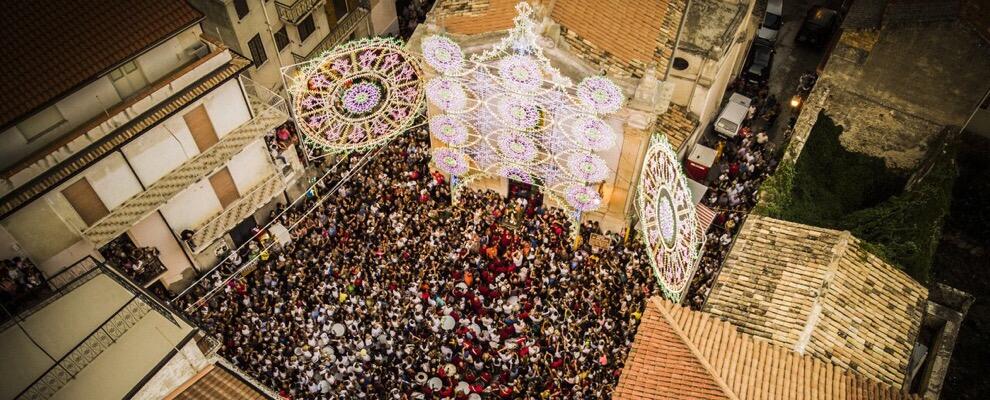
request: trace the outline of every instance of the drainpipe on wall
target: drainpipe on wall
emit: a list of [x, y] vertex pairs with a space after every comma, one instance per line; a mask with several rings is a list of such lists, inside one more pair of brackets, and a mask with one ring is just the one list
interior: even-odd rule
[[[274, 31], [273, 31], [269, 16], [267, 13], [267, 4], [263, 3], [261, 7], [265, 18], [266, 28], [275, 45], [276, 55], [276, 59], [278, 63], [278, 69], [280, 76], [284, 66], [281, 59], [281, 53], [278, 47], [278, 42], [274, 35]], [[281, 91], [275, 91], [278, 92], [285, 92], [282, 94], [288, 94], [285, 86], [284, 79], [283, 80], [283, 86]]]
[[[676, 55], [678, 49], [686, 19], [688, 13], [691, 5], [691, 0], [687, 0], [684, 11], [682, 15], [680, 23], [677, 32], [674, 45], [672, 52], [672, 58]], [[664, 76], [663, 81], [667, 81], [669, 77], [673, 61], [672, 59], [668, 64]], [[556, 0], [551, 0], [552, 3]]]

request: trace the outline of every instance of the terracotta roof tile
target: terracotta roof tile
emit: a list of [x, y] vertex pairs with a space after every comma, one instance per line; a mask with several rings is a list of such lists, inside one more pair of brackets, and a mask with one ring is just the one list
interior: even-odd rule
[[46, 0], [36, 1], [6, 2], [0, 14], [0, 37], [4, 37], [6, 61], [0, 64], [0, 127], [6, 127], [51, 102], [69, 93], [82, 84], [100, 75], [171, 34], [200, 20], [203, 16], [184, 0], [133, 0], [129, 1], [83, 0]]
[[666, 112], [658, 116], [656, 130], [665, 135], [673, 148], [677, 151], [682, 146], [695, 130], [700, 123], [687, 111], [686, 107], [674, 104], [671, 104]]
[[881, 384], [810, 356], [804, 356], [751, 335], [738, 333], [734, 326], [705, 313], [690, 310], [656, 297], [647, 303], [636, 337], [613, 395], [615, 399], [842, 399], [850, 400], [869, 399], [918, 399], [918, 397], [900, 391], [888, 385]]
[[269, 398], [237, 376], [228, 371], [225, 367], [216, 364], [208, 367], [185, 383], [164, 399], [169, 400], [264, 400]]
[[751, 214], [743, 226], [705, 305], [705, 311], [729, 320], [742, 332], [768, 339], [772, 343], [828, 361], [877, 381], [899, 386], [905, 378], [910, 356], [924, 313], [928, 290], [899, 270], [866, 251], [861, 241], [848, 233], [803, 225]]

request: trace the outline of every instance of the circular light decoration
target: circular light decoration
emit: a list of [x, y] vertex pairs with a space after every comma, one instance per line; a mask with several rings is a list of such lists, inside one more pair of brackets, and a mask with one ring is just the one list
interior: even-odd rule
[[342, 101], [342, 105], [345, 110], [353, 114], [358, 115], [365, 114], [371, 111], [381, 103], [382, 97], [381, 89], [377, 85], [372, 82], [366, 81], [361, 81], [344, 90]]
[[438, 115], [430, 118], [429, 123], [430, 130], [436, 138], [451, 146], [460, 146], [466, 143], [468, 138], [468, 128], [457, 118], [446, 115]]
[[527, 101], [520, 97], [510, 96], [502, 99], [497, 108], [497, 114], [502, 121], [509, 127], [514, 129], [526, 131], [535, 129], [539, 126], [541, 113], [539, 107], [531, 101]]
[[582, 153], [574, 152], [567, 154], [563, 157], [565, 161], [567, 171], [577, 180], [583, 182], [599, 182], [604, 180], [610, 172], [604, 160], [596, 155], [591, 153]]
[[507, 88], [511, 90], [526, 93], [530, 93], [536, 90], [541, 86], [543, 77], [539, 66], [533, 58], [526, 56], [517, 54], [502, 59], [498, 64], [499, 74]]
[[462, 175], [468, 172], [469, 166], [469, 160], [467, 156], [458, 150], [447, 148], [442, 148], [433, 150], [433, 159], [438, 168], [443, 171], [453, 175]]
[[584, 79], [577, 87], [576, 92], [577, 96], [581, 103], [597, 114], [609, 114], [618, 111], [622, 106], [624, 99], [624, 95], [621, 89], [610, 80], [601, 76], [592, 76]]
[[302, 69], [302, 75], [288, 88], [294, 100], [291, 104], [298, 118], [301, 131], [308, 141], [331, 151], [348, 151], [375, 147], [386, 142], [412, 125], [421, 105], [424, 94], [418, 66], [397, 41], [383, 38], [376, 38], [349, 42], [328, 52]]
[[602, 200], [598, 193], [592, 188], [588, 186], [578, 185], [574, 185], [564, 190], [565, 197], [568, 203], [577, 210], [584, 212], [597, 209], [600, 205]]
[[440, 77], [431, 79], [426, 86], [426, 95], [430, 102], [447, 112], [458, 112], [463, 110], [467, 103], [467, 95], [461, 84], [451, 79]]
[[614, 145], [615, 137], [614, 131], [606, 122], [599, 118], [591, 116], [582, 116], [573, 119], [569, 135], [567, 135], [577, 146], [587, 148], [594, 151], [602, 151], [610, 148]]
[[654, 273], [665, 296], [674, 301], [680, 301], [688, 286], [693, 275], [704, 239], [704, 232], [697, 225], [695, 207], [686, 179], [682, 172], [676, 155], [665, 138], [661, 136], [653, 139], [646, 155], [637, 193], [636, 203], [640, 218], [640, 227]]
[[497, 145], [500, 152], [509, 162], [518, 163], [529, 163], [536, 158], [538, 150], [534, 141], [524, 134], [510, 131], [505, 131], [497, 135]]
[[423, 57], [429, 65], [442, 74], [450, 74], [455, 73], [463, 68], [464, 62], [464, 55], [459, 45], [447, 37], [433, 35], [424, 39], [421, 46]]

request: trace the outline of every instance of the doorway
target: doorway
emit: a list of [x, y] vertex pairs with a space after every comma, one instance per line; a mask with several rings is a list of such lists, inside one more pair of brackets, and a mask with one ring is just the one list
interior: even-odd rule
[[238, 248], [245, 243], [251, 240], [254, 236], [256, 227], [258, 226], [256, 221], [252, 215], [248, 217], [239, 223], [229, 232], [230, 236], [234, 243], [234, 248]]

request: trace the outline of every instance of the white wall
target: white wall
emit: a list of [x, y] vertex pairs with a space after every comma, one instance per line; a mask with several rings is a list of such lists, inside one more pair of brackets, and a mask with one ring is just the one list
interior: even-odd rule
[[128, 166], [121, 152], [116, 151], [85, 171], [82, 175], [88, 179], [94, 190], [108, 210], [113, 210], [120, 205], [135, 195], [143, 191], [142, 186]]
[[[231, 131], [250, 119], [250, 112], [248, 106], [245, 102], [238, 80], [231, 80], [212, 92], [203, 101], [207, 111], [218, 137], [222, 138]], [[201, 103], [197, 103], [187, 107], [183, 114], [194, 108]], [[172, 117], [181, 119], [181, 115]]]
[[265, 144], [262, 140], [257, 140], [231, 159], [228, 163], [227, 167], [238, 191], [242, 196], [246, 194], [253, 188], [260, 183], [267, 177], [275, 172], [274, 168], [271, 164]]
[[208, 179], [203, 179], [182, 191], [160, 209], [169, 225], [178, 233], [186, 229], [194, 230], [215, 215], [222, 211], [222, 207]]
[[60, 266], [50, 266], [46, 261], [56, 257], [67, 249], [71, 249], [81, 238], [77, 231], [59, 216], [48, 201], [43, 199], [31, 203], [3, 220], [4, 229], [14, 238], [25, 254], [30, 257], [46, 276], [50, 276], [68, 264]]
[[155, 127], [121, 148], [141, 181], [146, 187], [151, 185], [160, 178], [176, 168], [189, 158], [198, 154], [198, 150], [184, 122], [181, 118], [177, 120], [173, 118]]

